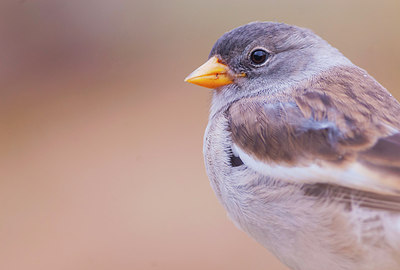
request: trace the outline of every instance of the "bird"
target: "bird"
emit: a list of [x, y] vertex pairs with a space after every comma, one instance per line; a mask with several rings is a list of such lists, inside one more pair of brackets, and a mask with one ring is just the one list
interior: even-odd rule
[[234, 224], [266, 248], [288, 267], [294, 270], [391, 270], [400, 269], [400, 104], [388, 91], [363, 69], [354, 64], [337, 49], [309, 29], [277, 22], [252, 22], [225, 33], [215, 43], [206, 62], [185, 78], [186, 82], [213, 89], [210, 112], [204, 138], [203, 151], [206, 170], [212, 188]]

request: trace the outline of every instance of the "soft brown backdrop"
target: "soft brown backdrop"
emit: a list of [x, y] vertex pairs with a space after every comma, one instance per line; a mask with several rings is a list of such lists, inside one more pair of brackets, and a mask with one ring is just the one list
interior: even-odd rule
[[279, 270], [287, 269], [257, 243], [235, 228], [214, 196], [204, 171], [202, 156], [202, 137], [207, 122], [210, 91], [183, 82], [184, 77], [205, 60], [213, 43], [225, 31], [254, 20], [274, 20], [311, 28], [339, 49], [355, 63], [366, 69], [396, 96], [400, 98], [400, 32], [399, 1], [337, 1], [272, 1], [210, 1], [123, 1], [5, 0], [0, 6], [0, 269], [97, 269], [259, 269]]

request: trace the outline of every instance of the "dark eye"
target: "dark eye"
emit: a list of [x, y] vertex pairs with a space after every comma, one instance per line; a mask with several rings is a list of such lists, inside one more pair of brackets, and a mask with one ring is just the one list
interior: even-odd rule
[[269, 53], [264, 50], [260, 49], [256, 49], [258, 50], [254, 50], [251, 54], [250, 59], [253, 63], [254, 64], [259, 65], [264, 63], [268, 58], [269, 57]]

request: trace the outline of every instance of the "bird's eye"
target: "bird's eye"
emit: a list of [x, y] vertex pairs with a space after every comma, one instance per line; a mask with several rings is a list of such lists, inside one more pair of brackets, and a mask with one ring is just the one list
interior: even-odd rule
[[268, 58], [270, 54], [264, 50], [260, 49], [257, 49], [253, 51], [250, 56], [250, 60], [251, 60], [253, 64], [259, 65], [265, 63]]

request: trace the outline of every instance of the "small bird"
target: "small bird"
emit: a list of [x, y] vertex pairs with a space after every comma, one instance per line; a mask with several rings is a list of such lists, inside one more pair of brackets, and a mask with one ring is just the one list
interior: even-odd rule
[[237, 28], [224, 34], [213, 46], [208, 61], [189, 75], [184, 81], [214, 89], [209, 119], [204, 138], [204, 156], [207, 173], [214, 191], [234, 223], [274, 254], [292, 270], [400, 270], [400, 104], [389, 92], [364, 70], [355, 65], [337, 50], [310, 30], [281, 23], [269, 22], [255, 22]]

